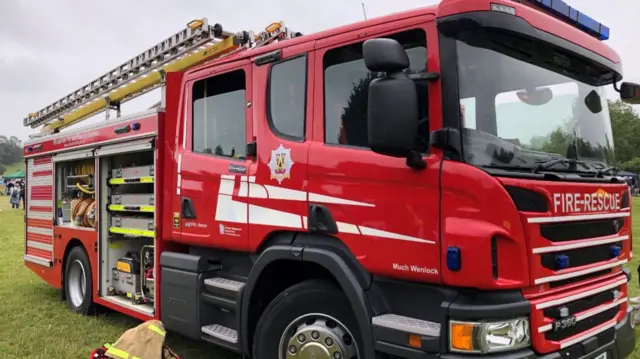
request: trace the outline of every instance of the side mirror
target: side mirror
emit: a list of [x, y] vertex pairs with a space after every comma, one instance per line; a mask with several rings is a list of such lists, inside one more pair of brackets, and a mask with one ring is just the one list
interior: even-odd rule
[[633, 83], [627, 82], [623, 82], [620, 87], [620, 97], [623, 102], [630, 104], [640, 104], [640, 85]]
[[380, 38], [365, 41], [363, 45], [363, 55], [365, 64], [371, 72], [382, 72], [387, 74], [370, 82], [368, 89], [368, 106], [367, 110], [368, 124], [368, 137], [369, 147], [376, 153], [394, 157], [409, 157], [413, 155], [418, 127], [418, 96], [414, 82], [402, 71], [410, 66], [409, 57], [400, 43], [392, 39]]

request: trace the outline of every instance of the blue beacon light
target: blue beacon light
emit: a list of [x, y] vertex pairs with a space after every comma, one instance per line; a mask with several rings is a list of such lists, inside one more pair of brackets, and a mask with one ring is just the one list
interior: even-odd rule
[[561, 0], [529, 0], [527, 1], [539, 7], [549, 11], [557, 16], [581, 29], [583, 31], [603, 41], [609, 39], [610, 29], [597, 21], [573, 8], [563, 1]]

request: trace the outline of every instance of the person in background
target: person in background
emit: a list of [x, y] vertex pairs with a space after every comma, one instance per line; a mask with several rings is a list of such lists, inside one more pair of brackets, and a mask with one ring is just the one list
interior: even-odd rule
[[25, 183], [21, 181], [20, 184], [20, 201], [22, 204], [22, 209], [25, 210]]
[[20, 199], [20, 189], [18, 185], [16, 184], [12, 184], [10, 191], [10, 195], [9, 195], [11, 206], [12, 204], [12, 209], [19, 209]]

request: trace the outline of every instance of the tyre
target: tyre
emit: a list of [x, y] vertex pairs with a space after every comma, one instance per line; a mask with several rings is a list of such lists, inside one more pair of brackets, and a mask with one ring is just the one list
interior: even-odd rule
[[76, 246], [70, 251], [65, 265], [64, 287], [67, 304], [74, 313], [79, 313], [85, 315], [89, 315], [95, 313], [95, 309], [92, 298], [93, 288], [91, 266], [87, 255], [84, 249], [80, 246]]
[[345, 296], [339, 289], [325, 281], [317, 280], [309, 280], [292, 286], [281, 293], [268, 305], [258, 322], [254, 338], [253, 355], [254, 359], [286, 359], [301, 358], [332, 359], [361, 359], [358, 348], [362, 347], [359, 330], [349, 302]]

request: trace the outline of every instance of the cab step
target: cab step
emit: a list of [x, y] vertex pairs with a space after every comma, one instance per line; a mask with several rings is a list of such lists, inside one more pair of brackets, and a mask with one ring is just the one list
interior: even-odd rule
[[411, 334], [418, 334], [423, 336], [440, 337], [440, 324], [435, 322], [393, 314], [386, 314], [378, 316], [372, 318], [372, 325], [375, 327], [379, 327]]
[[204, 281], [206, 289], [211, 292], [216, 292], [222, 290], [234, 293], [237, 293], [244, 287], [245, 283], [233, 280], [220, 277], [214, 278], [209, 278]]
[[203, 334], [205, 334], [211, 337], [219, 339], [232, 344], [238, 344], [238, 338], [237, 331], [233, 329], [225, 327], [221, 325], [217, 324], [213, 324], [211, 325], [203, 326], [201, 329]]

